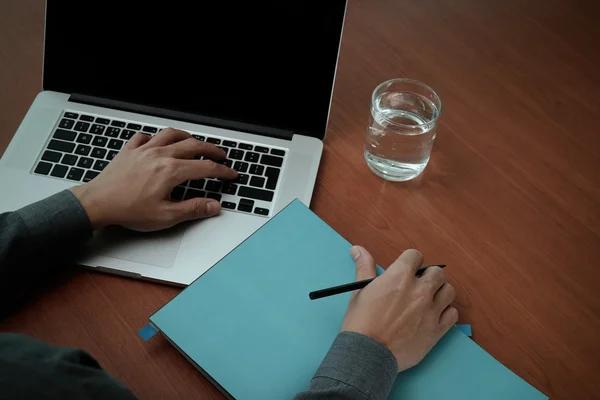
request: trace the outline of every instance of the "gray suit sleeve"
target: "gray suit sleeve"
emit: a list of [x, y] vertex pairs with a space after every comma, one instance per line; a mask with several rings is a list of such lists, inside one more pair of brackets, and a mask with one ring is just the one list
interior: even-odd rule
[[397, 363], [395, 357], [387, 347], [368, 337], [354, 332], [342, 332], [337, 337], [313, 378], [307, 391], [297, 395], [294, 400], [314, 400], [318, 399], [351, 400], [383, 400], [388, 397], [397, 375]]
[[36, 282], [42, 280], [46, 273], [62, 262], [68, 262], [85, 241], [91, 237], [92, 228], [88, 217], [78, 200], [70, 191], [65, 190], [48, 198], [13, 212], [0, 214], [0, 320], [12, 311], [16, 305]]

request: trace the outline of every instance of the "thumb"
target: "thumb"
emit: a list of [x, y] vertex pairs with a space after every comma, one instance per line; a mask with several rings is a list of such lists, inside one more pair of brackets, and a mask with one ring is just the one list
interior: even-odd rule
[[372, 256], [367, 250], [360, 246], [353, 246], [350, 251], [350, 253], [356, 264], [356, 277], [357, 281], [364, 280], [376, 277], [376, 270], [375, 263]]
[[214, 216], [220, 213], [221, 209], [221, 205], [217, 200], [205, 198], [194, 198], [172, 204], [179, 212], [179, 222], [206, 218]]

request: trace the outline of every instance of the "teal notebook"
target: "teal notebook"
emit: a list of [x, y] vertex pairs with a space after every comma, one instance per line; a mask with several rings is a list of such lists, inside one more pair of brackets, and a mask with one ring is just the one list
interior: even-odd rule
[[[308, 296], [309, 291], [355, 281], [355, 265], [349, 254], [350, 244], [296, 199], [250, 237], [151, 317], [150, 321], [159, 330], [191, 361], [232, 397], [239, 399], [291, 399], [297, 393], [305, 390], [340, 328], [349, 298], [349, 293], [311, 301]], [[454, 327], [437, 345], [421, 364], [399, 375], [390, 398], [406, 400], [457, 399], [497, 400], [516, 399], [546, 399], [544, 395], [506, 368]]]

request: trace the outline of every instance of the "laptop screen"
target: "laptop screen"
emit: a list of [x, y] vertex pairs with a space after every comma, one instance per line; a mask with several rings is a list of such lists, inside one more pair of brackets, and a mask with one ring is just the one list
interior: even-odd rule
[[259, 1], [180, 1], [154, 2], [134, 0], [105, 0], [101, 1], [47, 0], [44, 72], [44, 89], [99, 97], [285, 130], [322, 139], [325, 133], [345, 9], [345, 0]]

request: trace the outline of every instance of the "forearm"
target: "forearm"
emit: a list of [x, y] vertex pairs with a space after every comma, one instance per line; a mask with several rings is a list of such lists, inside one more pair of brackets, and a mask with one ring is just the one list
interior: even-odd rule
[[13, 212], [0, 214], [0, 318], [5, 316], [23, 296], [36, 280], [44, 276], [47, 272], [60, 263], [68, 261], [73, 256], [75, 251], [91, 236], [92, 231], [89, 219], [76, 197], [70, 191], [66, 190], [48, 198]]
[[313, 378], [307, 391], [297, 395], [295, 400], [335, 399], [362, 400], [383, 400], [387, 398], [397, 375], [397, 365], [395, 357], [385, 346], [366, 336], [352, 332], [343, 332], [339, 334]]

